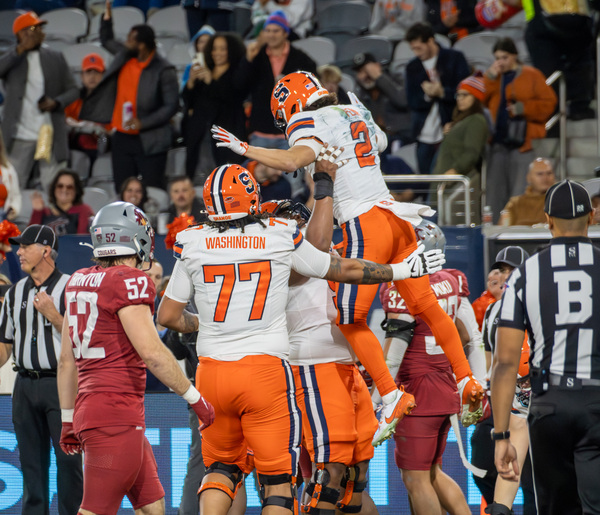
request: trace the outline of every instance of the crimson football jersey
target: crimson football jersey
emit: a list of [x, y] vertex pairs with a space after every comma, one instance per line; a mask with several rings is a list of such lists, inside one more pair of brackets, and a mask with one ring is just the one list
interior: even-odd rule
[[[418, 316], [414, 319], [416, 324], [413, 337], [404, 356], [397, 379], [408, 391], [414, 395], [418, 405], [411, 414], [425, 416], [458, 413], [460, 406], [455, 379], [449, 362], [442, 349], [437, 343], [428, 325]], [[467, 279], [462, 272], [452, 269], [445, 269], [429, 276], [431, 286], [440, 305], [454, 322], [461, 299], [468, 291]], [[380, 288], [380, 299], [385, 313], [395, 313], [411, 316], [406, 304], [392, 283], [383, 283]]]
[[78, 372], [78, 394], [76, 402], [74, 425], [78, 431], [103, 426], [126, 425], [143, 425], [144, 417], [143, 401], [146, 381], [146, 366], [127, 337], [117, 313], [126, 306], [140, 304], [147, 305], [154, 311], [155, 289], [154, 284], [142, 270], [122, 265], [106, 268], [96, 266], [79, 270], [72, 275], [65, 289], [65, 304], [70, 336]]

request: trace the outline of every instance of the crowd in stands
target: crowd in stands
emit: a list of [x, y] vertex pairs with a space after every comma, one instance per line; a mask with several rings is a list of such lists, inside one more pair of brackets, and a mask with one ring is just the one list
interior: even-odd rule
[[[15, 218], [20, 212], [20, 190], [37, 189], [48, 197], [54, 217], [59, 210], [53, 186], [58, 171], [74, 168], [84, 187], [99, 182], [93, 171], [97, 157], [110, 153], [111, 166], [101, 185], [113, 199], [130, 177], [137, 177], [141, 186], [167, 189], [171, 176], [186, 175], [198, 187], [215, 166], [230, 162], [255, 166], [227, 149], [217, 147], [208, 130], [214, 123], [256, 146], [287, 149], [286, 136], [274, 126], [269, 102], [273, 85], [280, 76], [299, 69], [317, 74], [329, 90], [337, 93], [340, 103], [350, 103], [345, 89], [353, 89], [388, 136], [388, 148], [381, 157], [383, 173], [456, 174], [468, 176], [476, 199], [474, 221], [479, 222], [482, 171], [486, 171], [487, 204], [491, 207], [494, 223], [514, 225], [515, 196], [534, 194], [527, 169], [536, 156], [531, 143], [546, 136], [545, 124], [557, 109], [557, 94], [544, 80], [555, 70], [563, 70], [566, 77], [570, 119], [578, 120], [596, 116], [589, 105], [593, 91], [589, 54], [592, 29], [589, 13], [577, 14], [577, 29], [561, 23], [560, 13], [552, 13], [551, 21], [540, 23], [543, 8], [523, 2], [526, 22], [516, 40], [499, 34], [489, 57], [490, 66], [478, 65], [450, 45], [472, 34], [498, 26], [502, 22], [472, 0], [370, 1], [370, 21], [358, 35], [382, 36], [396, 47], [395, 56], [405, 44], [412, 54], [399, 69], [368, 46], [350, 59], [318, 63], [320, 56], [292, 43], [324, 32], [320, 14], [333, 3], [342, 11], [345, 2], [316, 3], [312, 0], [239, 2], [248, 8], [248, 25], [240, 31], [229, 6], [211, 0], [181, 2], [189, 30], [189, 61], [184, 67], [170, 63], [160, 34], [152, 28], [151, 17], [161, 10], [180, 4], [170, 0], [118, 0], [107, 2], [17, 0], [3, 4], [5, 9], [31, 9], [14, 19], [14, 42], [0, 54], [0, 77], [2, 85], [3, 173], [7, 217]], [[48, 12], [52, 8], [79, 8], [100, 16], [98, 52], [86, 53], [76, 70], [51, 43], [45, 44], [46, 19], [37, 16]], [[257, 178], [270, 198], [284, 194], [303, 201], [310, 197], [310, 181], [301, 170], [294, 175], [265, 170], [259, 165]], [[395, 198], [435, 202], [434, 184], [393, 184]], [[150, 22], [132, 26], [123, 42], [114, 31], [121, 7], [138, 8]], [[169, 150], [183, 147], [186, 160], [168, 164]], [[27, 203], [36, 205], [32, 219], [38, 220], [43, 197], [38, 192]], [[400, 149], [416, 143], [416, 163], [410, 161]], [[61, 224], [61, 231], [78, 232], [85, 224]], [[552, 41], [554, 52], [538, 52], [541, 42]], [[515, 13], [522, 6], [510, 0], [506, 3]], [[554, 22], [556, 37], [548, 36], [548, 25]], [[18, 219], [23, 225], [31, 212]]]

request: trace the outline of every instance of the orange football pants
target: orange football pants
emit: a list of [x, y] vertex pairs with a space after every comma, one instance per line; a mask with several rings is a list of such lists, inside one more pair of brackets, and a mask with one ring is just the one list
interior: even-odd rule
[[[397, 217], [391, 211], [374, 206], [371, 210], [343, 224], [343, 257], [364, 259], [384, 264], [399, 263], [411, 254], [417, 247], [416, 235], [412, 224]], [[386, 365], [381, 344], [367, 325], [367, 316], [374, 298], [377, 294], [380, 285], [354, 285], [338, 283], [336, 300], [338, 311], [337, 323], [360, 361], [372, 377], [381, 395], [394, 391], [397, 387]], [[442, 348], [452, 367], [458, 382], [471, 373], [455, 324], [439, 305], [430, 285], [428, 276], [395, 282], [396, 287], [413, 316], [419, 315], [430, 327], [438, 343]]]
[[206, 400], [212, 404], [215, 410], [215, 422], [202, 432], [202, 453], [206, 467], [216, 462], [235, 465], [248, 474], [248, 449], [253, 449], [256, 472], [267, 475], [288, 474], [296, 475], [300, 451], [301, 433], [301, 414], [297, 407], [294, 376], [289, 363], [282, 359], [266, 355], [252, 355], [237, 361], [221, 361], [200, 356], [196, 376], [196, 386]]
[[374, 454], [374, 448], [371, 443], [378, 426], [373, 410], [368, 388], [355, 365], [335, 363], [325, 363], [292, 367], [296, 381], [298, 405], [302, 413], [303, 427], [303, 442], [311, 458], [314, 463], [341, 463], [348, 466], [371, 459]]

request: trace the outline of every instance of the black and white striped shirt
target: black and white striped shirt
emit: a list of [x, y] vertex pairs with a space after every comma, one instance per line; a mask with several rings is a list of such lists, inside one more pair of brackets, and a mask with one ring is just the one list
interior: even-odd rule
[[51, 370], [56, 372], [61, 346], [61, 331], [57, 330], [43, 315], [34, 308], [34, 297], [38, 291], [44, 291], [53, 298], [55, 307], [59, 313], [64, 314], [64, 290], [70, 276], [62, 273], [56, 268], [45, 282], [37, 288], [30, 276], [23, 278], [10, 288], [6, 294], [0, 315], [0, 342], [13, 344], [13, 355], [16, 365], [20, 368], [37, 371]]
[[489, 305], [485, 313], [482, 325], [482, 338], [484, 346], [484, 350], [493, 353], [496, 345], [496, 336], [498, 324], [498, 314], [502, 303], [498, 301]]
[[530, 363], [533, 368], [562, 376], [572, 376], [581, 379], [600, 379], [600, 267], [600, 250], [594, 247], [589, 239], [581, 237], [553, 238], [550, 246], [527, 260], [524, 265], [512, 272], [502, 299], [499, 326], [527, 330], [530, 338]]

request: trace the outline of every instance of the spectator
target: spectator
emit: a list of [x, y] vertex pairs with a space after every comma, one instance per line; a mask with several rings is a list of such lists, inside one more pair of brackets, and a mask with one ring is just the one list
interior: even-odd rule
[[0, 131], [0, 220], [7, 219], [12, 220], [20, 213], [22, 202], [22, 198], [17, 175], [14, 168], [8, 159], [1, 130]]
[[100, 149], [106, 152], [108, 139], [107, 132], [111, 126], [97, 124], [93, 122], [81, 121], [79, 117], [83, 101], [99, 84], [103, 76], [105, 69], [105, 65], [101, 55], [92, 53], [85, 56], [81, 63], [82, 70], [81, 75], [82, 87], [80, 90], [80, 97], [65, 108], [66, 123], [70, 127], [69, 138], [69, 146], [71, 149], [80, 150], [90, 157], [91, 165], [95, 160], [98, 153], [99, 141], [102, 140], [104, 147]]
[[135, 7], [143, 11], [147, 19], [151, 17], [155, 12], [164, 7], [175, 6], [180, 4], [180, 0], [113, 0], [113, 7], [121, 7], [126, 6]]
[[487, 288], [472, 304], [473, 309], [480, 332], [482, 329], [483, 319], [488, 306], [501, 298], [504, 284], [504, 278], [501, 272], [496, 268], [492, 268], [487, 277]]
[[19, 449], [23, 486], [22, 513], [49, 513], [50, 498], [49, 491], [49, 471], [51, 460], [51, 446], [56, 450], [58, 512], [65, 515], [77, 515], [82, 497], [83, 483], [81, 457], [67, 455], [60, 449], [61, 415], [57, 387], [57, 365], [61, 350], [61, 334], [65, 309], [64, 290], [69, 276], [60, 272], [56, 265], [58, 250], [58, 237], [48, 226], [33, 225], [25, 229], [19, 237], [9, 239], [11, 243], [19, 246], [18, 254], [25, 277], [12, 286], [6, 294], [0, 317], [0, 367], [12, 356], [17, 374], [13, 395], [13, 422]]
[[[595, 113], [589, 103], [594, 99], [595, 67], [595, 53], [594, 40], [598, 30], [594, 25], [594, 19], [589, 15], [587, 2], [575, 3], [568, 2], [552, 4], [559, 12], [547, 13], [541, 3], [533, 0], [522, 0], [527, 22], [525, 33], [525, 40], [533, 65], [548, 77], [557, 70], [563, 71], [566, 80], [568, 107], [568, 117], [573, 120], [595, 118]], [[578, 8], [583, 8], [583, 12], [578, 14]]]
[[142, 209], [148, 200], [147, 190], [143, 182], [137, 177], [132, 176], [126, 179], [122, 184], [119, 197], [123, 201], [128, 202]]
[[181, 91], [185, 88], [189, 78], [191, 69], [193, 65], [197, 64], [205, 66], [204, 49], [211, 37], [215, 35], [216, 31], [208, 25], [204, 25], [200, 29], [192, 38], [191, 45], [194, 55], [193, 61], [187, 65], [181, 78]]
[[407, 64], [406, 73], [406, 87], [407, 99], [412, 118], [412, 137], [417, 140], [417, 157], [420, 173], [427, 174], [431, 172], [433, 158], [443, 138], [443, 126], [451, 121], [453, 109], [455, 108], [455, 94], [459, 83], [469, 75], [469, 67], [463, 53], [447, 48], [442, 48], [435, 42], [433, 28], [427, 23], [417, 23], [408, 30], [406, 37], [416, 57]]
[[231, 10], [219, 7], [220, 0], [181, 0], [181, 5], [185, 10], [189, 34], [196, 34], [203, 25], [208, 25], [212, 27], [217, 31], [226, 31], [230, 30], [231, 16]]
[[184, 213], [193, 216], [195, 220], [199, 221], [203, 219], [202, 212], [204, 208], [202, 201], [196, 197], [196, 193], [191, 179], [186, 176], [177, 176], [172, 179], [169, 185], [169, 194], [171, 202], [167, 210], [168, 216], [167, 223], [171, 223], [174, 219]]
[[527, 185], [525, 192], [521, 195], [510, 198], [504, 209], [501, 213], [500, 225], [525, 225], [546, 224], [544, 208], [545, 196], [548, 189], [557, 181], [553, 170], [552, 163], [547, 159], [539, 157], [530, 163], [526, 179]]
[[63, 8], [79, 8], [85, 10], [85, 0], [16, 0], [14, 3], [14, 9], [33, 11], [39, 15], [40, 15], [51, 10]]
[[485, 90], [483, 78], [477, 75], [466, 78], [459, 84], [456, 94], [456, 106], [453, 112], [452, 121], [444, 126], [444, 138], [439, 148], [434, 168], [435, 174], [457, 175], [455, 174], [465, 175], [470, 178], [474, 194], [474, 204], [475, 221], [477, 222], [481, 211], [480, 207], [481, 185], [481, 167], [489, 134], [488, 123], [483, 113], [483, 107], [481, 103], [485, 95]]
[[398, 42], [404, 39], [407, 31], [411, 27], [416, 23], [424, 21], [424, 2], [417, 0], [376, 0], [374, 4], [369, 29], [370, 33], [386, 37], [394, 42]]
[[42, 26], [47, 22], [40, 19], [31, 11], [17, 17], [13, 24], [13, 31], [17, 39], [17, 45], [11, 48], [0, 57], [0, 78], [2, 78], [5, 92], [5, 99], [2, 123], [2, 131], [6, 136], [6, 147], [9, 154], [9, 159], [18, 174], [20, 189], [26, 188], [35, 163], [36, 147], [42, 126], [50, 124], [52, 128], [51, 150], [49, 154], [49, 161], [37, 160], [42, 188], [46, 189], [59, 169], [65, 166], [68, 156], [67, 132], [63, 108], [77, 98], [77, 87], [62, 53], [41, 46], [45, 36]]
[[219, 33], [210, 38], [204, 51], [205, 65], [196, 62], [192, 67], [187, 83], [181, 94], [185, 107], [182, 134], [187, 148], [186, 165], [186, 173], [193, 181], [199, 161], [200, 149], [204, 138], [208, 135], [216, 167], [228, 163], [241, 163], [244, 159], [227, 149], [217, 148], [216, 143], [210, 136], [210, 127], [215, 124], [237, 133], [245, 135], [246, 122], [243, 103], [245, 98], [243, 91], [235, 84], [233, 77], [237, 66], [245, 52], [244, 43], [238, 35], [231, 33]]
[[256, 180], [260, 187], [261, 202], [273, 200], [282, 200], [291, 198], [291, 187], [289, 182], [282, 178], [284, 171], [269, 167], [256, 161], [250, 161], [243, 166], [250, 171]]
[[353, 67], [358, 87], [356, 92], [358, 97], [371, 113], [376, 123], [386, 134], [388, 138], [388, 149], [393, 152], [394, 142], [398, 147], [404, 141], [410, 139], [409, 120], [405, 90], [382, 67], [372, 53], [357, 53], [353, 59]]
[[59, 236], [66, 234], [87, 234], [91, 218], [94, 214], [90, 206], [83, 202], [83, 187], [78, 174], [72, 170], [64, 169], [57, 174], [49, 188], [48, 195], [50, 205], [46, 206], [41, 193], [37, 191], [32, 193], [31, 197], [33, 210], [29, 224], [43, 224], [49, 226]]
[[252, 14], [251, 19], [253, 27], [261, 27], [270, 15], [277, 11], [282, 12], [285, 16], [289, 24], [290, 30], [290, 41], [305, 38], [312, 28], [312, 22], [314, 7], [313, 0], [288, 0], [284, 2], [280, 0], [255, 0], [252, 5]]
[[328, 64], [326, 65], [322, 65], [317, 68], [318, 75], [323, 87], [331, 93], [335, 93], [338, 97], [339, 104], [350, 104], [350, 100], [346, 92], [341, 88], [342, 72], [340, 68], [334, 65]]
[[596, 225], [600, 224], [600, 192], [595, 195], [591, 197], [592, 205], [594, 209], [594, 213], [593, 224]]
[[427, 16], [427, 21], [432, 25], [434, 32], [449, 37], [452, 43], [474, 32], [481, 31], [482, 29], [475, 16], [475, 7], [478, 0], [425, 0]]
[[80, 118], [103, 123], [111, 123], [115, 130], [112, 139], [112, 163], [115, 187], [118, 192], [125, 178], [132, 176], [141, 176], [147, 186], [163, 188], [165, 184], [165, 165], [172, 138], [171, 119], [178, 109], [178, 88], [175, 68], [157, 53], [154, 30], [148, 25], [136, 25], [131, 28], [124, 46], [114, 40], [110, 1], [107, 0], [105, 13], [101, 22], [100, 35], [103, 46], [116, 55], [99, 85], [84, 101]]
[[[516, 45], [511, 38], [501, 38], [494, 43], [493, 52], [495, 61], [485, 74], [485, 85], [486, 93], [484, 104], [489, 109], [495, 129], [488, 158], [487, 179], [487, 190], [494, 193], [489, 196], [489, 203], [492, 209], [494, 223], [498, 222], [501, 211], [511, 196], [518, 196], [525, 190], [526, 184], [527, 167], [533, 159], [532, 139], [546, 137], [545, 123], [554, 111], [556, 103], [556, 96], [552, 88], [546, 85], [544, 76], [539, 70], [522, 64], [519, 60]], [[516, 138], [509, 134], [509, 124], [526, 123], [526, 131], [522, 138]]]

